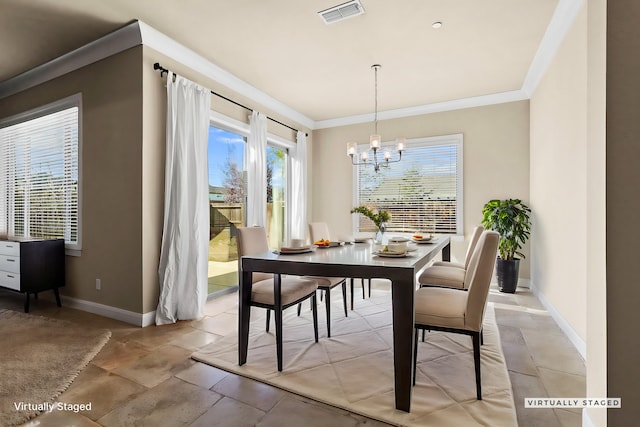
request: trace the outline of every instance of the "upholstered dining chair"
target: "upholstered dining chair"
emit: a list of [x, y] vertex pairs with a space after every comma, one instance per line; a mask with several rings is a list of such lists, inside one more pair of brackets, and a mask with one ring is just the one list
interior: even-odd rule
[[[348, 316], [347, 306], [346, 285], [346, 279], [343, 277], [334, 277], [306, 276], [310, 279], [315, 280], [318, 284], [318, 289], [324, 292], [324, 297], [326, 310], [327, 324], [327, 337], [331, 337], [331, 290], [339, 285], [342, 285], [343, 302], [345, 317]], [[310, 223], [309, 226], [310, 237], [312, 242], [322, 239], [330, 240], [327, 223]], [[300, 305], [298, 308], [298, 314], [300, 314]]]
[[[309, 231], [312, 242], [322, 239], [330, 240], [330, 234], [329, 229], [326, 223], [322, 222], [315, 222], [309, 224]], [[354, 278], [350, 278], [351, 305], [351, 309], [354, 310]], [[360, 278], [362, 285], [362, 291], [363, 299], [365, 299], [365, 285], [364, 278]], [[371, 296], [371, 279], [367, 279], [368, 281], [368, 292], [370, 298]], [[346, 299], [345, 302], [346, 305]]]
[[466, 253], [464, 263], [449, 262], [443, 261], [434, 262], [432, 265], [424, 269], [418, 279], [420, 286], [430, 286], [445, 287], [466, 290], [464, 286], [466, 271], [469, 265], [470, 260], [478, 241], [484, 230], [485, 229], [480, 225], [474, 228]]
[[[278, 371], [282, 371], [282, 320], [283, 310], [306, 300], [311, 299], [315, 342], [318, 342], [318, 328], [316, 304], [316, 293], [318, 286], [317, 282], [311, 279], [292, 276], [283, 277], [279, 274], [269, 274], [257, 272], [252, 272], [252, 281], [251, 300], [250, 305], [267, 309], [267, 322], [266, 329], [268, 333], [270, 320], [270, 311], [273, 310], [275, 314], [277, 362]], [[237, 246], [240, 269], [242, 256], [261, 253], [269, 250], [266, 232], [263, 227], [239, 227], [237, 237]]]
[[455, 289], [432, 287], [424, 287], [415, 291], [415, 313], [414, 364], [413, 383], [415, 386], [418, 340], [418, 330], [434, 330], [468, 335], [472, 337], [477, 399], [482, 401], [480, 363], [480, 348], [482, 336], [483, 319], [498, 247], [499, 233], [492, 231], [484, 231], [481, 236], [471, 256], [465, 280], [469, 292], [461, 292]]

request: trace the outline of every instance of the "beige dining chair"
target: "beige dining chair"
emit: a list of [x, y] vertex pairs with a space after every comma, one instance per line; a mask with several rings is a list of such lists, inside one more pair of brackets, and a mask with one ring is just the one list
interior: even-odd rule
[[[321, 239], [331, 240], [330, 235], [329, 229], [326, 223], [322, 222], [315, 222], [309, 224], [309, 230], [312, 243]], [[354, 278], [350, 278], [351, 306], [351, 310], [355, 309], [354, 308]], [[365, 278], [360, 278], [362, 286], [362, 295], [364, 300], [366, 298], [365, 293]], [[371, 296], [371, 278], [367, 279], [368, 283], [368, 292], [370, 298]], [[345, 302], [346, 305], [346, 299]]]
[[[250, 305], [267, 309], [266, 331], [269, 332], [270, 314], [271, 309], [275, 314], [277, 363], [278, 371], [282, 371], [282, 324], [283, 310], [309, 299], [311, 301], [315, 342], [318, 342], [318, 328], [316, 304], [316, 293], [318, 286], [317, 282], [311, 279], [292, 276], [283, 277], [279, 274], [272, 274], [253, 272], [252, 279], [251, 300]], [[264, 227], [239, 227], [237, 235], [237, 247], [240, 269], [242, 256], [261, 253], [269, 251], [267, 236]]]
[[432, 265], [424, 269], [418, 279], [420, 286], [430, 286], [445, 287], [465, 290], [464, 286], [466, 271], [469, 265], [470, 259], [476, 246], [478, 241], [484, 230], [483, 226], [479, 225], [474, 228], [465, 256], [464, 263], [449, 262], [443, 261], [434, 262]]
[[418, 343], [418, 330], [432, 330], [469, 335], [472, 337], [477, 399], [482, 401], [480, 363], [480, 349], [482, 338], [483, 319], [498, 247], [499, 233], [492, 231], [484, 231], [479, 239], [470, 259], [465, 280], [469, 292], [461, 292], [455, 289], [432, 287], [424, 287], [417, 290], [415, 294], [415, 316], [414, 361], [413, 383], [415, 386]]
[[[318, 284], [318, 289], [322, 291], [323, 290], [326, 310], [327, 324], [327, 336], [331, 337], [331, 290], [337, 286], [342, 285], [343, 302], [345, 317], [348, 316], [346, 290], [346, 279], [343, 277], [338, 277], [306, 276], [309, 278], [316, 281]], [[309, 230], [311, 241], [314, 242], [321, 239], [330, 240], [330, 239], [327, 223], [309, 223]], [[300, 305], [298, 308], [298, 314], [300, 314]]]

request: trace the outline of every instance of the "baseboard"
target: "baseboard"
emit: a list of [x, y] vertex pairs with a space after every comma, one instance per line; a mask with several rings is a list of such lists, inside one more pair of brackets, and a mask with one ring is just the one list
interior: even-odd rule
[[531, 280], [529, 286], [531, 290], [551, 315], [561, 329], [569, 339], [584, 360], [586, 361], [586, 343], [575, 331], [570, 325], [555, 308], [545, 297]]
[[155, 324], [155, 311], [142, 314], [143, 313], [137, 313], [126, 310], [97, 303], [83, 300], [67, 296], [63, 296], [63, 306], [66, 306], [95, 314], [117, 320], [137, 326], [144, 327]]

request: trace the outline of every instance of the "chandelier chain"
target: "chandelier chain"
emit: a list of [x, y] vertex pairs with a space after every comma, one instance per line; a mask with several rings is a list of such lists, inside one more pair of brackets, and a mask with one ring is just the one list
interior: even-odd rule
[[378, 134], [377, 112], [378, 108], [378, 70], [381, 66], [376, 64], [371, 68], [374, 68], [374, 91], [375, 95], [374, 100], [374, 134]]

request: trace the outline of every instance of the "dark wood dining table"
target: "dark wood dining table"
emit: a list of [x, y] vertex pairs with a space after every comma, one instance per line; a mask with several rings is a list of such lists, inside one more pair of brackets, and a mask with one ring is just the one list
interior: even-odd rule
[[439, 236], [428, 243], [410, 244], [412, 251], [405, 257], [391, 258], [378, 256], [374, 253], [378, 248], [371, 243], [355, 243], [331, 248], [317, 249], [307, 253], [295, 254], [279, 254], [275, 252], [267, 252], [241, 257], [241, 276], [239, 292], [239, 365], [245, 364], [247, 359], [250, 313], [250, 303], [253, 272], [257, 272], [303, 276], [378, 278], [389, 279], [391, 283], [392, 299], [394, 370], [395, 397], [396, 409], [410, 412], [413, 367], [412, 360], [414, 340], [414, 294], [416, 287], [416, 274], [441, 252], [443, 261], [450, 261], [450, 236]]

